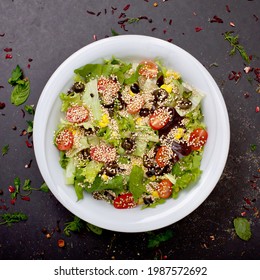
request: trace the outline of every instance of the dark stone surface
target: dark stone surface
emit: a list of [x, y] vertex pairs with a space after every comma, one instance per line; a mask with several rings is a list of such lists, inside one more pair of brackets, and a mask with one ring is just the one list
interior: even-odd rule
[[[257, 83], [254, 79], [251, 85], [247, 80], [256, 76], [252, 72], [246, 75], [243, 71], [245, 65], [239, 54], [229, 56], [230, 46], [223, 36], [225, 31], [233, 31], [240, 36], [240, 42], [245, 48], [249, 55], [253, 55], [251, 67], [259, 67], [260, 17], [260, 1], [213, 0], [209, 1], [178, 0], [158, 1], [158, 7], [153, 6], [154, 0], [111, 1], [99, 0], [80, 1], [58, 0], [53, 1], [29, 0], [0, 0], [0, 53], [0, 86], [0, 102], [5, 102], [6, 107], [0, 111], [0, 148], [9, 143], [9, 152], [4, 156], [0, 155], [0, 189], [4, 192], [0, 197], [0, 207], [7, 206], [8, 210], [0, 209], [0, 214], [22, 211], [28, 215], [28, 220], [9, 227], [4, 225], [0, 226], [0, 259], [153, 259], [157, 258], [180, 259], [260, 259], [259, 191], [260, 163], [259, 159], [260, 149], [260, 112], [256, 114], [256, 107], [260, 105], [260, 94], [256, 92]], [[32, 192], [30, 203], [18, 199], [15, 205], [11, 205], [8, 186], [13, 184], [14, 177], [20, 177], [22, 182], [27, 178], [31, 179], [33, 187], [39, 187], [43, 181], [35, 160], [33, 149], [27, 148], [25, 142], [28, 136], [20, 136], [21, 131], [27, 128], [27, 122], [33, 118], [26, 113], [24, 119], [22, 112], [23, 106], [16, 107], [10, 103], [11, 88], [7, 82], [13, 68], [19, 64], [31, 81], [31, 94], [26, 104], [36, 105], [45, 84], [56, 68], [69, 56], [77, 50], [93, 41], [95, 36], [99, 39], [112, 35], [111, 29], [121, 34], [144, 34], [168, 40], [188, 51], [206, 67], [219, 85], [229, 112], [231, 131], [231, 144], [228, 160], [222, 176], [215, 189], [204, 203], [186, 218], [166, 228], [149, 233], [130, 234], [113, 232], [104, 230], [101, 236], [87, 230], [67, 236], [62, 232], [66, 223], [74, 218], [55, 198], [51, 193]], [[246, 242], [239, 239], [235, 234], [233, 227], [233, 219], [242, 214], [250, 220], [253, 238]], [[164, 233], [169, 230], [174, 234], [171, 239], [162, 243], [156, 248], [148, 248], [149, 240], [154, 234]], [[118, 23], [121, 12], [130, 18], [146, 16], [153, 21], [143, 20], [125, 26], [126, 32]], [[228, 75], [232, 70], [243, 74], [237, 83], [228, 79]], [[223, 19], [224, 23], [209, 23], [214, 14]], [[13, 59], [5, 59], [7, 47], [12, 49]], [[66, 244], [64, 248], [58, 248], [57, 239], [64, 239]], [[42, 227], [52, 234], [49, 240], [42, 232]], [[251, 151], [251, 144], [256, 144], [256, 151]], [[122, 9], [129, 3], [130, 7], [126, 12]], [[195, 32], [195, 27], [202, 27], [201, 32]], [[31, 168], [24, 167], [32, 160]], [[219, 67], [209, 66], [213, 63], [217, 63]], [[56, 230], [57, 222], [61, 231]], [[230, 7], [230, 13], [226, 9], [226, 5]], [[230, 22], [234, 23], [235, 27], [230, 26]], [[251, 201], [250, 206], [245, 198]], [[93, 11], [95, 15], [86, 12]], [[27, 62], [30, 57], [33, 61]]]

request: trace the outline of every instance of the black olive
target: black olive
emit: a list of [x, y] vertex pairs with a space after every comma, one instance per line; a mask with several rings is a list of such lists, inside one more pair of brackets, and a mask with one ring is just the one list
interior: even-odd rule
[[139, 110], [139, 115], [143, 117], [145, 117], [149, 115], [150, 111], [148, 108], [141, 108], [140, 112]]
[[83, 159], [89, 159], [90, 157], [90, 149], [88, 148], [81, 150], [80, 153], [82, 155]]
[[148, 168], [148, 171], [146, 173], [147, 177], [153, 177], [151, 176], [155, 175], [155, 168], [153, 167]]
[[143, 158], [143, 163], [144, 167], [151, 168], [153, 165], [154, 164], [152, 159], [146, 155], [144, 155]]
[[104, 171], [106, 175], [111, 177], [116, 175], [119, 169], [119, 168], [116, 162], [112, 162], [108, 164], [107, 164], [104, 169]]
[[94, 134], [94, 132], [92, 128], [87, 128], [89, 129], [84, 129], [84, 133], [86, 136]]
[[158, 87], [161, 87], [164, 83], [164, 78], [162, 74], [157, 80], [157, 83], [156, 83]]
[[153, 196], [150, 195], [148, 196], [143, 197], [143, 200], [144, 204], [148, 205], [153, 203], [154, 201], [154, 200]]
[[131, 151], [134, 146], [134, 140], [130, 138], [126, 138], [124, 139], [123, 140], [123, 141], [121, 145], [124, 149], [129, 151], [130, 149]]
[[135, 84], [132, 84], [130, 88], [132, 92], [136, 94], [140, 92], [140, 89], [138, 84], [137, 83], [133, 83]]
[[120, 93], [118, 93], [118, 99], [119, 103], [118, 106], [118, 110], [123, 110], [126, 106], [126, 104], [122, 98], [122, 94]]
[[85, 85], [84, 84], [80, 82], [76, 82], [76, 84], [75, 82], [72, 88], [74, 91], [74, 92], [79, 93], [84, 91], [85, 87]]
[[114, 108], [114, 101], [113, 103], [107, 104], [103, 104], [104, 109], [105, 108], [109, 108], [108, 109]]
[[169, 94], [168, 93], [165, 89], [159, 88], [161, 89], [157, 89], [153, 91], [153, 95], [155, 96], [155, 102], [161, 102], [167, 99]]
[[184, 110], [188, 109], [192, 106], [192, 102], [188, 99], [187, 98], [183, 98], [178, 102], [178, 106], [180, 109], [184, 109]]

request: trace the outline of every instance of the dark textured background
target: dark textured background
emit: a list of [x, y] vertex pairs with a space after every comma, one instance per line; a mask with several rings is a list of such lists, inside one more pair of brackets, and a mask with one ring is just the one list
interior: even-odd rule
[[[258, 209], [260, 205], [259, 187], [260, 167], [259, 155], [260, 151], [260, 112], [256, 113], [256, 107], [260, 105], [260, 94], [256, 92], [257, 81], [249, 82], [248, 78], [255, 78], [253, 72], [245, 74], [243, 70], [245, 65], [239, 54], [229, 57], [230, 46], [223, 36], [225, 31], [233, 31], [240, 36], [240, 41], [249, 55], [253, 55], [251, 67], [259, 67], [260, 39], [260, 1], [210, 0], [179, 0], [157, 1], [157, 7], [153, 5], [156, 1], [128, 0], [117, 1], [49, 0], [0, 0], [0, 86], [0, 102], [5, 102], [6, 107], [0, 111], [0, 148], [9, 143], [9, 152], [4, 156], [0, 155], [0, 190], [4, 191], [0, 197], [0, 214], [22, 211], [28, 215], [28, 220], [9, 227], [0, 225], [0, 259], [167, 259], [260, 259], [260, 229]], [[229, 157], [223, 174], [215, 189], [208, 198], [198, 209], [182, 220], [166, 228], [149, 233], [130, 234], [113, 232], [105, 230], [100, 236], [86, 229], [67, 237], [63, 232], [64, 224], [73, 219], [73, 215], [62, 206], [51, 193], [33, 192], [29, 203], [18, 199], [15, 205], [11, 205], [8, 186], [13, 184], [13, 179], [18, 176], [22, 182], [27, 178], [31, 179], [33, 187], [38, 187], [44, 182], [37, 166], [33, 149], [29, 149], [25, 144], [28, 136], [20, 136], [21, 131], [27, 127], [26, 121], [33, 118], [27, 114], [23, 117], [22, 110], [24, 106], [16, 107], [10, 103], [11, 88], [7, 82], [13, 68], [19, 64], [31, 81], [31, 94], [26, 104], [32, 104], [36, 106], [42, 90], [48, 79], [57, 67], [69, 56], [77, 50], [97, 39], [112, 36], [111, 28], [120, 34], [139, 34], [148, 35], [171, 41], [192, 54], [208, 69], [221, 89], [229, 113], [231, 129], [231, 143]], [[247, 243], [236, 236], [233, 227], [233, 219], [244, 214], [251, 223], [252, 237]], [[155, 248], [148, 248], [149, 240], [156, 235], [165, 233], [168, 229], [173, 235], [171, 239], [161, 243]], [[118, 23], [122, 11], [130, 18], [146, 16], [153, 21], [141, 20], [137, 23], [125, 25], [125, 31]], [[237, 82], [227, 79], [231, 70], [242, 73], [241, 79]], [[223, 19], [224, 23], [212, 23], [208, 21], [215, 15]], [[7, 47], [12, 49], [13, 59], [5, 59]], [[64, 239], [66, 244], [64, 248], [58, 248], [57, 239]], [[50, 239], [41, 231], [44, 227], [51, 235]], [[127, 4], [131, 4], [127, 11], [122, 10]], [[200, 32], [195, 32], [195, 27], [202, 27]], [[256, 151], [251, 150], [252, 144], [256, 144]], [[32, 160], [31, 168], [24, 167]], [[217, 63], [219, 67], [209, 66], [213, 63]], [[60, 231], [55, 230], [58, 222]], [[230, 7], [230, 12], [226, 10], [226, 5]], [[230, 22], [234, 23], [235, 27], [230, 26]], [[15, 125], [18, 130], [12, 130]], [[34, 61], [28, 62], [29, 57]], [[7, 210], [1, 209], [6, 206]]]

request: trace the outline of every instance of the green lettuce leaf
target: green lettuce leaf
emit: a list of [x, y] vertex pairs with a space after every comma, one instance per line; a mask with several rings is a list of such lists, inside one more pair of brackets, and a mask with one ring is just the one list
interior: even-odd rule
[[30, 81], [28, 80], [19, 80], [24, 82], [16, 84], [11, 94], [11, 103], [17, 106], [18, 106], [24, 103], [28, 98], [30, 94]]
[[129, 190], [133, 195], [134, 199], [137, 200], [141, 197], [142, 194], [146, 192], [146, 188], [143, 182], [144, 176], [144, 172], [141, 166], [133, 165], [130, 175], [129, 180]]

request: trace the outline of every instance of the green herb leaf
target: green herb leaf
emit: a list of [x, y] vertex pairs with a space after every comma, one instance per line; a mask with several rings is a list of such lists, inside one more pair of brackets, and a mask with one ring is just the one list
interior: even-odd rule
[[113, 29], [111, 29], [111, 32], [112, 36], [118, 36], [120, 34], [118, 33]]
[[25, 105], [24, 107], [25, 111], [32, 115], [34, 115], [35, 111], [34, 106], [32, 105]]
[[23, 187], [22, 185], [22, 190], [25, 191], [31, 191], [32, 190], [31, 185], [31, 180], [30, 179], [26, 179], [24, 182]]
[[252, 236], [251, 232], [250, 225], [249, 221], [245, 218], [241, 217], [237, 217], [239, 218], [235, 218], [233, 222], [236, 234], [243, 240], [248, 241], [251, 237]]
[[132, 168], [129, 179], [129, 190], [133, 195], [135, 202], [145, 191], [146, 193], [146, 189], [144, 183], [143, 184], [144, 173], [143, 169], [140, 166], [134, 165]]
[[8, 144], [6, 145], [2, 148], [2, 156], [6, 155], [8, 153], [9, 149], [9, 145]]
[[19, 82], [17, 81], [21, 79], [23, 74], [21, 69], [19, 65], [18, 64], [14, 70], [13, 70], [11, 74], [11, 78], [8, 79], [8, 83], [12, 85], [13, 86], [17, 84], [15, 83]]
[[84, 224], [85, 224], [79, 217], [75, 216], [74, 215], [74, 220], [70, 222], [65, 223], [65, 226], [64, 231], [65, 235], [70, 236], [71, 234], [71, 232], [79, 232], [84, 228]]
[[165, 231], [165, 232], [157, 234], [151, 233], [148, 240], [148, 248], [153, 248], [158, 247], [161, 243], [166, 241], [172, 238], [173, 237], [173, 233], [172, 230], [169, 229]]
[[250, 147], [252, 152], [255, 151], [256, 151], [257, 147], [257, 145], [256, 144], [252, 144], [251, 147]]
[[25, 213], [18, 212], [14, 212], [16, 213], [8, 213], [0, 215], [1, 220], [0, 225], [7, 224], [9, 226], [13, 224], [13, 223], [17, 223], [21, 221], [24, 221], [28, 219], [27, 215], [23, 214]]
[[19, 84], [15, 85], [15, 86], [11, 94], [11, 103], [17, 106], [21, 105], [22, 104], [26, 101], [29, 96], [30, 92], [30, 84], [29, 80], [26, 80], [23, 84]]
[[32, 133], [33, 131], [33, 121], [26, 121], [28, 125], [27, 130], [28, 133]]
[[47, 192], [45, 193], [49, 192], [49, 189], [46, 183], [44, 182], [41, 186], [39, 190], [43, 192]]
[[103, 229], [90, 223], [87, 223], [87, 228], [93, 232], [94, 233], [98, 235], [101, 235], [103, 230]]
[[225, 40], [227, 40], [230, 44], [232, 48], [229, 54], [232, 55], [233, 55], [238, 51], [245, 62], [250, 63], [250, 61], [249, 57], [246, 52], [243, 46], [239, 44], [238, 38], [240, 37], [238, 35], [234, 36], [231, 34], [234, 32], [225, 32], [224, 35]]

